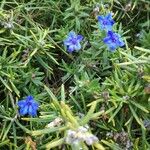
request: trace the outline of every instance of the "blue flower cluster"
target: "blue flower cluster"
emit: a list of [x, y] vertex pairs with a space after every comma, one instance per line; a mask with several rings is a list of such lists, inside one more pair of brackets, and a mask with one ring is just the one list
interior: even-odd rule
[[20, 101], [19, 100], [18, 105], [20, 109], [19, 112], [20, 116], [21, 114], [22, 116], [27, 114], [33, 117], [37, 115], [37, 111], [39, 107], [39, 105], [34, 99], [32, 96], [27, 96], [26, 99]]
[[124, 43], [120, 35], [111, 31], [109, 31], [108, 30], [107, 35], [103, 40], [104, 43], [107, 44], [107, 45], [109, 49], [109, 50], [114, 51], [116, 50], [116, 48], [124, 46]]
[[105, 30], [107, 32], [107, 36], [103, 39], [103, 41], [108, 47], [110, 51], [114, 51], [119, 47], [121, 47], [125, 45], [120, 35], [119, 34], [112, 31], [113, 25], [115, 23], [113, 19], [111, 14], [110, 13], [105, 16], [99, 16], [97, 17], [99, 24], [99, 26], [101, 30]]
[[[111, 14], [110, 13], [105, 16], [102, 15], [97, 17], [99, 26], [100, 29], [106, 31], [107, 35], [103, 40], [103, 41], [107, 46], [109, 50], [113, 52], [114, 51], [119, 47], [121, 47], [125, 45], [125, 44], [122, 39], [121, 36], [117, 33], [113, 32], [113, 26], [115, 22], [113, 19]], [[71, 53], [74, 51], [79, 51], [81, 49], [81, 45], [80, 42], [82, 41], [83, 37], [82, 35], [75, 35], [77, 34], [73, 31], [70, 31], [67, 38], [64, 40], [64, 44], [67, 49], [68, 52]]]
[[97, 17], [100, 29], [103, 30], [107, 31], [111, 31], [114, 23], [115, 23], [113, 19], [111, 14], [110, 13], [106, 16], [99, 16]]
[[76, 35], [76, 33], [72, 31], [71, 32], [70, 31], [66, 40], [64, 40], [64, 44], [67, 48], [68, 52], [72, 53], [74, 51], [79, 51], [81, 48], [80, 42], [82, 41], [83, 37], [82, 35]]
[[[114, 23], [115, 23], [113, 19], [111, 14], [110, 13], [105, 16], [99, 16], [97, 17], [100, 29], [105, 31], [107, 32], [107, 36], [103, 39], [103, 41], [108, 47], [110, 51], [114, 51], [119, 47], [125, 46], [124, 45], [124, 43], [120, 35], [119, 34], [112, 31]], [[27, 114], [33, 117], [37, 115], [37, 111], [39, 107], [39, 105], [34, 99], [32, 96], [27, 96], [26, 99], [22, 100], [18, 102], [18, 105], [20, 109], [19, 111], [20, 115], [27, 115]], [[81, 48], [81, 44], [79, 43], [83, 40], [83, 36], [81, 35], [77, 35], [74, 31], [70, 31], [67, 38], [64, 40], [64, 44], [66, 47], [68, 52], [71, 53], [74, 51], [79, 51]]]
[[[110, 51], [114, 51], [119, 47], [121, 47], [125, 45], [125, 44], [122, 39], [120, 35], [117, 33], [113, 32], [113, 26], [115, 22], [112, 17], [111, 13], [109, 13], [105, 16], [102, 15], [97, 17], [99, 26], [100, 29], [106, 31], [107, 35], [103, 40], [103, 41], [107, 46]], [[67, 49], [68, 52], [71, 53], [74, 51], [79, 51], [81, 49], [81, 45], [80, 42], [82, 41], [83, 37], [82, 35], [75, 35], [77, 34], [73, 31], [70, 31], [67, 38], [64, 40], [64, 44]]]

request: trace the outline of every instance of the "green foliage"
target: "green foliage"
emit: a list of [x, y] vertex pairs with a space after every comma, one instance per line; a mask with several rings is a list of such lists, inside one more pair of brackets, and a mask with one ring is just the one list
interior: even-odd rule
[[[0, 3], [0, 149], [20, 150], [51, 149], [58, 149], [74, 150], [83, 149], [102, 150], [106, 149], [119, 150], [125, 149], [146, 150], [150, 149], [150, 140], [149, 136], [150, 128], [150, 50], [150, 33], [149, 29], [150, 25], [150, 2], [147, 0], [138, 0], [130, 1], [124, 0], [120, 1], [116, 0], [105, 0], [101, 1], [97, 0], [1, 0]], [[114, 30], [123, 36], [125, 47], [117, 49], [114, 53], [108, 51], [102, 40], [106, 34], [98, 29], [97, 15], [101, 15], [106, 14], [110, 11], [114, 13], [113, 17], [116, 22]], [[17, 102], [31, 94], [40, 105], [37, 116], [34, 118], [27, 116], [19, 116]], [[63, 44], [63, 41], [71, 29], [85, 37], [81, 44], [83, 49], [76, 53], [68, 54]], [[67, 142], [68, 134], [69, 131], [76, 132], [76, 139], [80, 138], [83, 133], [78, 131], [81, 127], [87, 130], [85, 134], [87, 137], [93, 136], [99, 138], [90, 145], [85, 139], [79, 140], [77, 144]]]

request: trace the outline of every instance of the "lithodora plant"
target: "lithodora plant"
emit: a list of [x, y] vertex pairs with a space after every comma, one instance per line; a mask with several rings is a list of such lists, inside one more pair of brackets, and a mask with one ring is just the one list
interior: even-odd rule
[[[44, 121], [44, 119], [47, 123], [50, 119], [51, 121], [52, 122], [46, 124], [44, 129], [32, 130], [27, 129], [25, 126], [21, 125], [19, 121], [17, 119], [16, 121], [17, 125], [22, 129], [29, 135], [33, 137], [35, 140], [34, 142], [38, 143], [39, 138], [43, 140], [37, 144], [37, 148], [44, 149], [49, 149], [57, 147], [61, 148], [65, 147], [68, 149], [78, 150], [82, 148], [83, 149], [87, 150], [91, 147], [93, 150], [96, 149], [102, 150], [106, 149], [102, 146], [102, 144], [96, 136], [96, 135], [92, 134], [92, 129], [89, 125], [89, 121], [94, 120], [96, 120], [103, 112], [104, 111], [96, 112], [95, 111], [97, 104], [97, 102], [92, 102], [94, 103], [89, 104], [89, 111], [84, 115], [75, 114], [72, 110], [68, 104], [66, 104], [66, 100], [64, 87], [62, 84], [61, 89], [61, 96], [59, 101], [57, 98], [46, 85], [44, 87], [50, 97], [51, 101], [51, 103], [46, 106], [50, 108], [51, 110], [51, 115], [45, 112], [45, 113], [41, 111], [40, 114], [39, 118], [27, 118], [21, 117], [22, 120], [29, 122], [32, 124], [35, 122], [39, 123]], [[20, 107], [20, 114], [25, 116], [25, 112], [31, 116], [35, 116], [39, 107], [37, 103], [33, 98], [32, 96], [28, 96], [26, 99], [18, 102], [18, 106]], [[32, 142], [28, 142], [27, 144], [26, 142], [26, 147], [32, 147]], [[45, 110], [45, 105], [41, 105], [40, 108], [41, 110]]]

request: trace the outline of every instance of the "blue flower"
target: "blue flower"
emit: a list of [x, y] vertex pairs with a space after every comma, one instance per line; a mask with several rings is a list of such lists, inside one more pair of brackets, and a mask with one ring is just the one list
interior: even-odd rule
[[114, 23], [115, 23], [112, 17], [111, 13], [110, 13], [105, 16], [101, 15], [103, 16], [98, 16], [97, 20], [98, 19], [99, 26], [101, 30], [110, 31], [111, 31]]
[[33, 98], [32, 96], [27, 96], [26, 99], [22, 100], [17, 103], [20, 108], [19, 112], [21, 116], [22, 115], [26, 115], [27, 114], [33, 117], [37, 115], [37, 112], [39, 105]]
[[67, 38], [64, 40], [64, 44], [67, 48], [67, 51], [71, 53], [71, 52], [80, 50], [81, 49], [81, 45], [80, 42], [82, 41], [83, 37], [82, 35], [76, 35], [75, 32], [71, 31], [70, 31]]
[[116, 48], [124, 46], [125, 44], [122, 39], [120, 35], [111, 31], [109, 31], [108, 30], [107, 35], [103, 40], [103, 41], [108, 47], [110, 51], [115, 51]]

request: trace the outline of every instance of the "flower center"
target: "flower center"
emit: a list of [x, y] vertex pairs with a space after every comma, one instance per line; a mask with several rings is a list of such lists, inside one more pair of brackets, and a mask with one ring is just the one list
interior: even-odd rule
[[75, 45], [76, 45], [77, 41], [77, 39], [75, 38], [72, 39], [72, 44]]
[[112, 42], [115, 43], [116, 43], [116, 40], [113, 36], [112, 38]]
[[27, 103], [28, 107], [29, 106], [32, 104], [29, 100]]
[[103, 25], [107, 25], [107, 21], [105, 19], [103, 22]]

